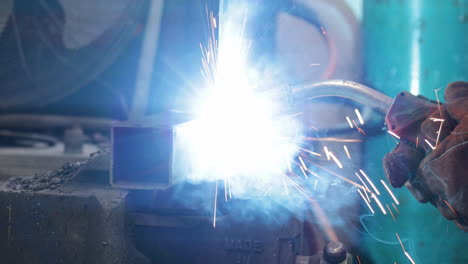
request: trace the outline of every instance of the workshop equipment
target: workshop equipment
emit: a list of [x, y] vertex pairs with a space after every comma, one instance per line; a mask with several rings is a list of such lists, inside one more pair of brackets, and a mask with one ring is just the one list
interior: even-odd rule
[[115, 187], [129, 189], [151, 189], [168, 187], [172, 181], [173, 162], [174, 150], [174, 137], [175, 133], [174, 126], [167, 124], [158, 125], [151, 122], [121, 122], [113, 125], [111, 129], [111, 145], [112, 153], [110, 173], [110, 184]]
[[[325, 245], [322, 232], [316, 225], [305, 220], [303, 216], [292, 213], [280, 204], [274, 204], [277, 215], [267, 215], [253, 211], [246, 215], [243, 210], [249, 207], [250, 200], [232, 200], [225, 204], [219, 197], [217, 226], [213, 229], [211, 212], [207, 214], [205, 206], [197, 196], [206, 194], [206, 190], [214, 190], [214, 183], [203, 186], [176, 184], [169, 169], [173, 166], [172, 157], [173, 129], [170, 122], [162, 122], [158, 124], [115, 123], [113, 129], [114, 134], [112, 152], [101, 151], [85, 162], [68, 164], [55, 171], [30, 177], [13, 178], [1, 187], [0, 223], [7, 228], [1, 230], [5, 234], [0, 237], [0, 252], [9, 252], [8, 260], [35, 263], [78, 263], [96, 259], [105, 262], [112, 257], [115, 263], [148, 263], [149, 259], [154, 261], [164, 259], [172, 263], [276, 263], [280, 264], [305, 263], [319, 263], [312, 260], [327, 258], [319, 253]], [[322, 95], [326, 91], [333, 96], [346, 96], [355, 101], [367, 101], [371, 98], [370, 107], [383, 112], [390, 99], [362, 85], [350, 82], [333, 81], [314, 85], [304, 85], [289, 97], [292, 101]], [[152, 178], [141, 174], [124, 174], [133, 169], [125, 163], [134, 158], [143, 158], [137, 172], [151, 171]], [[164, 170], [154, 171], [154, 158], [162, 162]], [[336, 243], [331, 251], [341, 251]], [[154, 157], [154, 150], [160, 150], [164, 150]], [[62, 252], [55, 255], [49, 252]]]

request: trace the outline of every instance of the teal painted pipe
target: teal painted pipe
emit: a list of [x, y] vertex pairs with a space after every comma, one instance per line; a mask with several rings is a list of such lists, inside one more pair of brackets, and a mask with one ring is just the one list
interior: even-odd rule
[[[394, 97], [398, 92], [406, 90], [414, 94], [420, 94], [435, 100], [435, 90], [444, 87], [450, 82], [460, 80], [468, 81], [468, 0], [365, 0], [363, 16], [364, 58], [365, 84], [375, 88], [388, 95]], [[468, 235], [440, 216], [437, 210], [428, 204], [418, 204], [406, 189], [394, 190], [400, 200], [399, 213], [392, 208], [396, 221], [388, 215], [365, 216], [361, 219], [368, 232], [364, 239], [368, 254], [373, 263], [411, 263], [404, 253], [394, 233], [398, 233], [403, 240], [405, 248], [416, 263], [468, 263]], [[369, 140], [366, 147], [366, 168], [376, 182], [383, 178], [382, 157], [396, 145], [388, 135]], [[443, 88], [439, 93], [439, 98], [443, 98]], [[384, 200], [391, 207], [391, 200]]]

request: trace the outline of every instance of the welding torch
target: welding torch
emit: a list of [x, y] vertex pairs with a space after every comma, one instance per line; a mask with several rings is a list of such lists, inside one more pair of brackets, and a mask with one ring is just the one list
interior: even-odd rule
[[[392, 103], [393, 99], [390, 97], [376, 90], [362, 84], [350, 81], [340, 80], [330, 80], [320, 82], [294, 86], [289, 89], [291, 104], [299, 108], [303, 103], [307, 103], [312, 100], [333, 97], [344, 98], [355, 102], [363, 106], [367, 106], [363, 113], [363, 118], [372, 126], [379, 126], [383, 125], [383, 120]], [[342, 122], [327, 128], [327, 131], [341, 131], [349, 129], [347, 122]]]
[[[416, 96], [406, 92], [401, 92], [393, 99], [375, 90], [364, 85], [348, 81], [333, 80], [293, 87], [291, 93], [294, 100], [306, 102], [311, 99], [326, 97], [339, 97], [346, 98], [366, 106], [375, 112], [385, 117], [386, 131], [400, 141], [397, 147], [385, 156], [383, 162], [384, 171], [392, 186], [398, 188], [405, 186], [419, 202], [425, 203], [430, 202], [436, 207], [444, 217], [455, 222], [457, 226], [468, 232], [468, 181], [466, 177], [468, 153], [468, 82], [454, 82], [449, 84], [445, 90], [445, 104], [420, 96]], [[373, 114], [377, 122], [370, 124], [384, 125], [383, 118]], [[342, 122], [331, 129], [346, 129], [346, 123]]]

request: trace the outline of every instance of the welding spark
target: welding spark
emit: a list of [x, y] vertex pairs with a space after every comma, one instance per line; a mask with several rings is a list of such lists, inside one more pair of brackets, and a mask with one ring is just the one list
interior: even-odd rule
[[415, 264], [414, 260], [412, 258], [409, 254], [405, 249], [401, 240], [398, 234], [399, 233], [395, 233], [396, 236], [399, 242], [406, 257], [409, 259], [412, 264]]
[[362, 264], [360, 259], [359, 256], [356, 256], [357, 260], [358, 260], [358, 264]]
[[437, 148], [439, 141], [442, 128], [443, 125], [445, 120], [441, 121], [439, 129], [437, 132], [437, 136], [435, 149], [436, 148]]
[[393, 132], [389, 130], [387, 132], [391, 135], [398, 139], [400, 139], [400, 137], [396, 134]]
[[445, 200], [443, 200], [445, 203], [449, 208], [454, 215], [457, 216], [457, 213], [453, 207]]
[[346, 116], [346, 119], [351, 129], [354, 128], [354, 127], [349, 117], [350, 116]]
[[405, 251], [406, 252], [404, 252], [406, 257], [409, 259], [412, 264], [415, 264], [415, 262], [409, 254], [409, 253]]
[[396, 236], [402, 248], [403, 252], [407, 252], [406, 251], [402, 242], [398, 234], [399, 233], [395, 233]]
[[326, 155], [328, 161], [329, 159], [330, 161], [331, 156], [330, 158], [330, 153], [327, 147], [328, 146], [324, 146], [324, 151]]
[[304, 140], [311, 141], [330, 142], [339, 142], [352, 143], [356, 143], [363, 142], [363, 140], [359, 139], [349, 139], [343, 138], [325, 137], [303, 137]]
[[305, 158], [306, 161], [312, 164], [316, 167], [328, 172], [329, 173], [344, 181], [345, 181], [365, 191], [367, 190], [361, 185], [331, 170], [318, 164], [314, 162], [309, 159]]
[[[357, 172], [355, 172], [355, 174], [360, 181], [363, 185], [364, 186], [366, 191], [370, 193], [371, 193], [371, 192], [366, 183], [365, 183]], [[370, 199], [369, 200], [370, 202]]]
[[300, 150], [313, 155], [321, 157], [322, 155], [319, 153], [315, 152], [302, 148], [299, 147]]
[[[272, 95], [280, 87], [271, 87], [270, 76], [264, 76], [248, 61], [250, 41], [245, 38], [245, 26], [248, 12], [247, 3], [239, 3], [240, 6], [232, 4], [221, 12], [219, 21], [210, 13], [211, 34], [206, 48], [202, 46], [202, 72], [205, 82], [196, 96], [191, 111], [196, 119], [178, 127], [177, 136], [182, 143], [190, 164], [189, 180], [193, 181], [223, 179], [229, 178], [232, 193], [237, 195], [250, 194], [261, 186], [278, 185], [278, 169], [283, 170], [289, 168], [288, 160], [292, 160], [298, 151], [297, 147], [301, 141], [299, 123], [292, 117], [303, 113], [298, 113], [292, 116], [283, 116], [281, 103]], [[216, 28], [220, 34], [215, 36]]]
[[359, 175], [360, 174], [355, 173], [355, 174], [363, 185], [365, 189], [364, 188], [365, 192], [364, 193], [366, 197], [368, 202], [370, 203], [370, 198], [368, 194], [368, 193], [372, 193], [371, 192], [367, 185], [366, 184]]
[[224, 182], [224, 190], [225, 202], [229, 201], [228, 200], [228, 192], [227, 183], [227, 179], [225, 179]]
[[285, 177], [287, 176], [283, 176], [282, 178], [285, 192], [286, 195], [289, 196], [289, 192], [288, 188], [286, 184]]
[[213, 228], [217, 227], [216, 226], [216, 221], [217, 209], [217, 205], [218, 189], [218, 178], [216, 181], [215, 191], [214, 202], [214, 207], [213, 211], [214, 209], [213, 216]]
[[377, 196], [373, 193], [372, 192], [371, 196], [376, 202], [384, 215], [386, 215], [386, 210], [385, 210]]
[[341, 163], [332, 152], [329, 152], [329, 155], [334, 161], [341, 170], [343, 167]]
[[[305, 171], [309, 172], [311, 174], [316, 177], [320, 179], [321, 178], [323, 178], [321, 176], [314, 172], [306, 168], [305, 167]], [[302, 168], [301, 165], [298, 164], [300, 168]]]
[[304, 114], [304, 112], [300, 112], [295, 114], [294, 114], [287, 117], [287, 118], [291, 118]]
[[362, 169], [359, 170], [361, 173], [369, 183], [377, 195], [380, 195], [380, 192], [379, 191], [370, 179]]
[[391, 190], [383, 180], [381, 180], [381, 182], [390, 195], [397, 205], [399, 205], [399, 202]]
[[343, 147], [345, 151], [348, 158], [349, 159], [351, 159], [351, 157], [348, 149], [346, 145], [343, 146]]
[[433, 150], [435, 150], [435, 146], [434, 146], [426, 139], [424, 139], [427, 145]]
[[388, 205], [387, 203], [386, 206], [391, 215], [392, 218], [395, 222], [396, 220], [396, 219], [392, 211]]
[[359, 109], [356, 108], [355, 110], [356, 116], [357, 116], [359, 121], [361, 125], [364, 125], [364, 120], [359, 110]]
[[305, 171], [304, 172], [304, 168], [300, 166], [301, 167], [299, 167], [303, 174], [306, 179], [308, 179], [308, 177]]
[[298, 159], [300, 160], [302, 167], [303, 168], [306, 170], [308, 170], [308, 169], [303, 160], [299, 155]]
[[394, 203], [392, 203], [392, 205], [396, 212], [399, 214], [399, 210], [398, 209]]
[[353, 119], [352, 121], [354, 125], [355, 125], [357, 129], [361, 134], [366, 135], [366, 132], [365, 134], [364, 130], [361, 129]]
[[376, 214], [375, 213], [373, 209], [368, 201], [364, 196], [360, 190], [358, 188], [357, 190], [359, 194], [362, 198], [372, 213], [372, 214]]

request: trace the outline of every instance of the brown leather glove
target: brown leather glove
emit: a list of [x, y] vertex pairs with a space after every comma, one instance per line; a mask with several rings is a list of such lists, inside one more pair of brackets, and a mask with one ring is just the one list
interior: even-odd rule
[[[468, 82], [455, 82], [448, 85], [445, 91], [445, 103], [439, 107], [428, 108], [427, 117], [420, 120], [415, 120], [416, 127], [415, 131], [416, 141], [412, 143], [408, 141], [403, 137], [398, 146], [384, 158], [384, 166], [386, 175], [393, 186], [398, 188], [405, 185], [419, 201], [424, 203], [429, 202], [436, 206], [443, 216], [455, 222], [461, 229], [468, 231]], [[440, 119], [444, 120], [441, 125]]]

